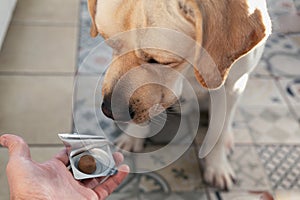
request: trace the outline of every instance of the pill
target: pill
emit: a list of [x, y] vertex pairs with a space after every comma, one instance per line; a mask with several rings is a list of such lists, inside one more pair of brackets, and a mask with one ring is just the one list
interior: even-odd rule
[[82, 155], [84, 156], [80, 157], [78, 164], [78, 169], [82, 172], [86, 174], [91, 174], [95, 172], [97, 167], [96, 166], [96, 161], [94, 157], [90, 155]]

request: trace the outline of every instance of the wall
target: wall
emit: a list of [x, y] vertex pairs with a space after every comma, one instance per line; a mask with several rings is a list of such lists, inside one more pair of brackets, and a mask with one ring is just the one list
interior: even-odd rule
[[8, 27], [10, 23], [11, 17], [13, 13], [13, 11], [15, 7], [17, 0], [0, 0], [0, 51], [7, 31]]

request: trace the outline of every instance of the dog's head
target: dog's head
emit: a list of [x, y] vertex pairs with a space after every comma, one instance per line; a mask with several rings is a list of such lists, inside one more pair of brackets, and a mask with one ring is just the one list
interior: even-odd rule
[[[209, 89], [216, 89], [223, 84], [233, 63], [263, 40], [270, 30], [266, 27], [267, 17], [264, 3], [252, 0], [230, 1], [215, 0], [211, 1], [203, 0], [142, 0], [138, 1], [132, 0], [88, 0], [88, 6], [92, 20], [91, 31], [91, 36], [95, 37], [100, 33], [108, 42], [114, 51], [113, 61], [105, 75], [102, 92], [103, 96], [102, 110], [109, 117], [121, 121], [129, 121], [126, 113], [130, 112], [130, 118], [137, 123], [142, 123], [149, 120], [149, 112], [157, 105], [167, 108], [176, 102], [178, 93], [180, 94], [182, 77], [175, 73], [169, 73], [168, 68], [182, 73], [188, 66], [194, 66], [195, 76], [202, 86]], [[150, 27], [173, 30], [191, 38], [195, 41], [195, 46], [189, 46], [164, 35], [156, 34], [146, 29]], [[171, 51], [173, 47], [177, 48], [179, 44], [184, 53], [193, 49], [194, 62], [188, 62], [185, 55], [179, 55]], [[128, 37], [118, 39], [108, 40], [120, 33], [136, 29], [145, 29], [141, 31], [136, 31]], [[117, 109], [112, 115], [112, 99], [113, 95], [122, 109]], [[142, 48], [151, 43], [163, 44], [163, 48]], [[203, 55], [203, 50], [195, 48], [196, 44], [203, 47], [213, 62], [208, 62], [208, 57]], [[113, 92], [120, 81], [118, 92]], [[154, 76], [158, 82], [153, 81]], [[123, 49], [135, 49], [129, 51]], [[127, 106], [121, 106], [122, 102]]]

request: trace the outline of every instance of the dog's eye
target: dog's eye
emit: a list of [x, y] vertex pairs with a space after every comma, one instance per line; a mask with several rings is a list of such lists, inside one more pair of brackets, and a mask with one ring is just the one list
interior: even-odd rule
[[169, 62], [160, 62], [153, 58], [152, 58], [147, 61], [147, 62], [151, 64], [159, 64], [166, 65], [170, 65], [173, 63]]
[[148, 60], [148, 63], [153, 64], [159, 64], [159, 62], [153, 58], [152, 58]]

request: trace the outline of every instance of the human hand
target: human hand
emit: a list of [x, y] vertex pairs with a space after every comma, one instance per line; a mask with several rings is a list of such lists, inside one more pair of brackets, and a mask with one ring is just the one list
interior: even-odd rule
[[[62, 151], [50, 160], [43, 163], [37, 163], [31, 159], [29, 147], [22, 138], [14, 135], [5, 134], [5, 135], [0, 136], [0, 144], [4, 147], [8, 148], [9, 152], [9, 159], [6, 170], [10, 191], [11, 199], [72, 199], [78, 200], [87, 199], [91, 200], [93, 199], [102, 200], [109, 196], [125, 178], [129, 172], [129, 168], [127, 165], [123, 165], [118, 168], [119, 172], [115, 175], [108, 178], [105, 182], [100, 185], [99, 184], [102, 178], [89, 179], [82, 181], [78, 181], [73, 178], [73, 176], [66, 166], [69, 161], [66, 149]], [[114, 153], [114, 158], [117, 165], [118, 165], [123, 161], [123, 157], [121, 153]]]

